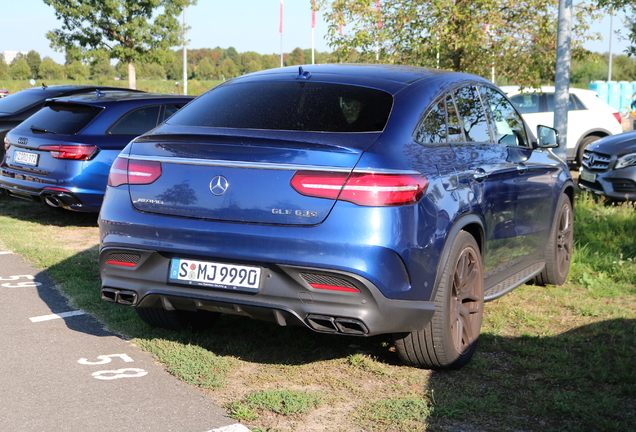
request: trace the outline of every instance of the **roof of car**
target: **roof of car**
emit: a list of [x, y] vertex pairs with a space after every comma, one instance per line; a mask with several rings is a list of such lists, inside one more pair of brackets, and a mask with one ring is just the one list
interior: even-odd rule
[[[311, 76], [316, 75], [319, 80], [327, 79], [335, 81], [345, 78], [362, 78], [378, 82], [383, 81], [406, 85], [424, 79], [456, 74], [460, 73], [437, 69], [413, 66], [376, 64], [346, 64], [304, 65], [272, 69], [251, 73], [235, 79], [239, 80], [243, 79], [289, 77], [295, 78], [299, 80], [311, 80]], [[305, 78], [301, 78], [304, 73]]]
[[129, 91], [94, 91], [87, 93], [80, 93], [72, 95], [52, 98], [47, 101], [58, 101], [82, 103], [104, 103], [139, 100], [170, 99], [180, 100], [180, 101], [193, 99], [197, 96], [191, 95], [165, 94], [151, 93], [140, 93]]

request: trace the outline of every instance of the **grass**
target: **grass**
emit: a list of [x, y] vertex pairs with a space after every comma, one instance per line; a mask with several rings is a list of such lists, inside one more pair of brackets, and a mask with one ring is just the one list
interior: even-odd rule
[[20, 254], [49, 273], [74, 306], [95, 315], [112, 330], [130, 337], [135, 344], [150, 352], [175, 376], [202, 389], [231, 415], [255, 431], [609, 431], [632, 430], [636, 420], [636, 210], [633, 204], [604, 206], [585, 193], [577, 197], [575, 226], [576, 250], [568, 283], [562, 287], [524, 285], [498, 300], [487, 304], [479, 349], [471, 362], [459, 372], [434, 372], [400, 365], [388, 337], [355, 338], [316, 334], [299, 327], [284, 327], [234, 316], [222, 316], [215, 327], [203, 333], [177, 332], [149, 328], [140, 321], [132, 309], [110, 305], [99, 300], [99, 275], [96, 262], [98, 237], [95, 215], [48, 210], [45, 206], [0, 197], [0, 244]]
[[[175, 82], [166, 80], [137, 80], [136, 84], [136, 88], [147, 92], [168, 94], [173, 93], [182, 94], [182, 89], [175, 86]], [[84, 79], [80, 80], [38, 80], [36, 86], [41, 86], [43, 82], [47, 85], [70, 84], [74, 85], [79, 84], [102, 85], [122, 87], [128, 87], [128, 80], [118, 80], [102, 78], [95, 80]], [[206, 81], [193, 80], [188, 80], [188, 94], [193, 95], [199, 95], [221, 83], [219, 80]], [[28, 80], [0, 80], [0, 88], [6, 89], [12, 94], [25, 89], [33, 87]]]

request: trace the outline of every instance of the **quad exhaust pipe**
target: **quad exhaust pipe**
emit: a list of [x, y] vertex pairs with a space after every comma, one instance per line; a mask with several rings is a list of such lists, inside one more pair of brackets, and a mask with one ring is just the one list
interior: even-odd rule
[[338, 333], [350, 335], [366, 335], [369, 331], [363, 322], [357, 319], [349, 318], [343, 318], [319, 315], [309, 315], [307, 318], [307, 322], [312, 329], [319, 332], [332, 333]]
[[115, 303], [127, 306], [133, 306], [137, 301], [137, 293], [130, 291], [124, 291], [116, 289], [108, 288], [103, 288], [101, 291], [101, 296], [102, 300], [112, 303]]

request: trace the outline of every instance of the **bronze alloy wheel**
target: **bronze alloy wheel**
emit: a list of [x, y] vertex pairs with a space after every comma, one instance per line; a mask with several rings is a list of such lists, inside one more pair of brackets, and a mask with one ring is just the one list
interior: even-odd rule
[[458, 354], [463, 355], [470, 349], [479, 337], [483, 313], [483, 300], [484, 284], [483, 271], [477, 250], [471, 245], [467, 245], [462, 251], [458, 259], [453, 278], [451, 293], [449, 297], [450, 323], [451, 334], [454, 347]]
[[430, 323], [422, 330], [394, 335], [396, 351], [404, 362], [415, 366], [436, 369], [458, 369], [468, 363], [476, 348], [476, 343], [480, 333], [484, 304], [484, 282], [483, 265], [479, 247], [472, 235], [465, 231], [460, 231], [452, 244], [449, 256], [444, 264], [434, 299], [435, 305], [435, 313]]

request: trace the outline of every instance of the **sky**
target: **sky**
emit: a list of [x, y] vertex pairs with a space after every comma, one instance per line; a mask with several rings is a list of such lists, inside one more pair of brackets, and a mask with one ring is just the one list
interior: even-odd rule
[[[227, 48], [233, 46], [238, 52], [253, 51], [263, 54], [280, 54], [281, 46], [281, 36], [279, 32], [279, 0], [198, 0], [198, 4], [187, 9], [186, 22], [191, 29], [188, 33], [189, 49], [222, 47]], [[0, 26], [0, 51], [25, 51], [36, 50], [42, 57], [49, 56], [59, 63], [64, 64], [64, 55], [51, 49], [45, 35], [49, 31], [61, 27], [61, 22], [56, 20], [53, 8], [47, 5], [41, 0], [3, 0], [2, 11], [3, 20]], [[283, 51], [287, 53], [298, 47], [305, 49], [311, 48], [312, 44], [310, 0], [284, 0], [284, 28], [282, 42]], [[609, 51], [610, 19], [607, 15], [602, 22], [594, 25], [592, 30], [602, 34], [605, 39], [600, 42], [590, 42], [585, 45], [587, 49], [601, 53]], [[315, 50], [320, 51], [331, 51], [324, 37], [327, 31], [327, 25], [318, 11], [314, 36]], [[629, 43], [614, 36], [611, 50], [616, 54], [622, 53]], [[621, 16], [615, 16], [614, 21], [614, 31], [624, 29]]]

